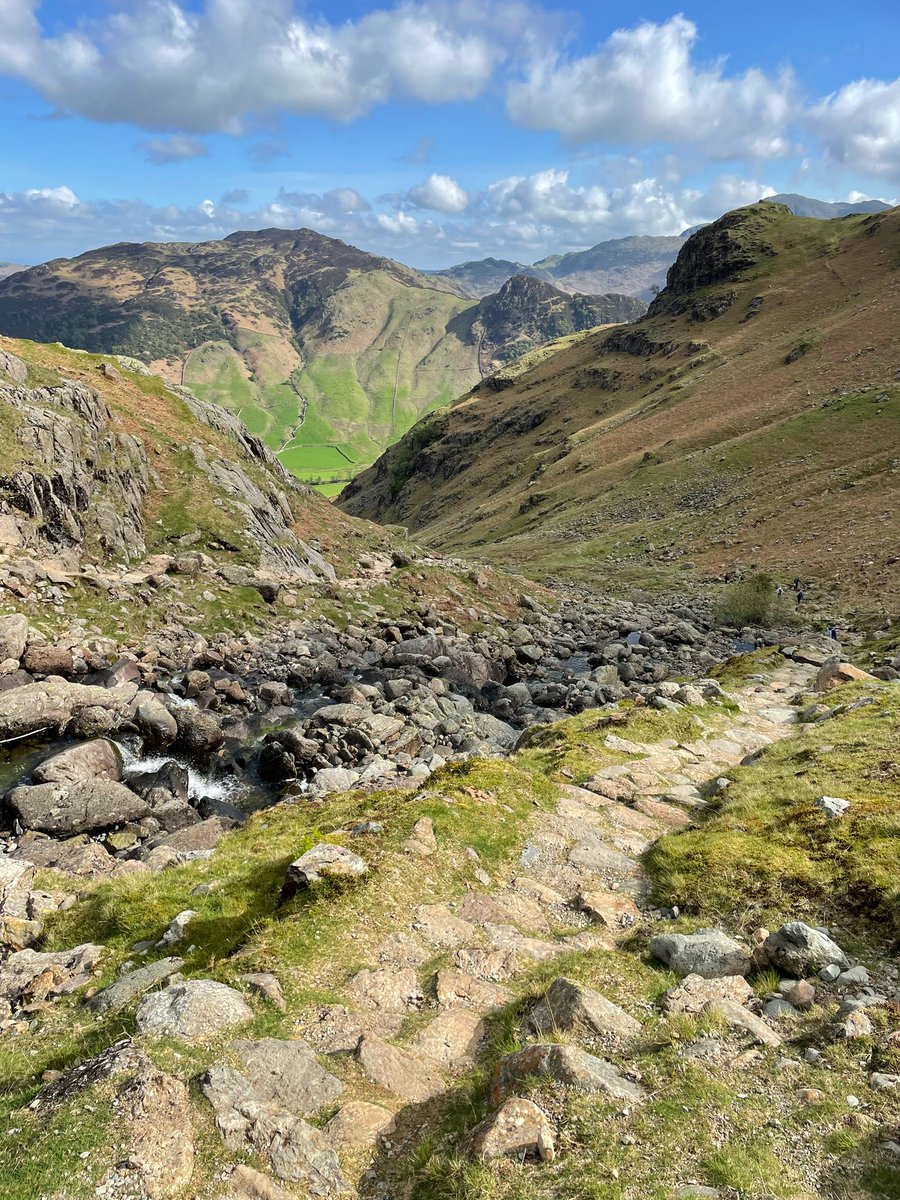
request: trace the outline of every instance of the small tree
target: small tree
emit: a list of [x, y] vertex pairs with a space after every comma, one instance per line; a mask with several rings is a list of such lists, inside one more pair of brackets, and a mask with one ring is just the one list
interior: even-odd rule
[[789, 625], [795, 623], [795, 616], [788, 603], [777, 594], [775, 581], [768, 574], [757, 574], [731, 584], [723, 589], [716, 606], [717, 618], [724, 624], [739, 627], [754, 625], [765, 627]]

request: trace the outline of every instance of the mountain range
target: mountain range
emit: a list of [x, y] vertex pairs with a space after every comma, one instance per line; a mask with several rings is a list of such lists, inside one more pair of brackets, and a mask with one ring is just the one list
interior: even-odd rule
[[0, 281], [0, 333], [139, 359], [172, 382], [189, 386], [202, 399], [229, 407], [301, 478], [344, 480], [390, 445], [425, 412], [449, 402], [509, 358], [561, 334], [638, 316], [646, 306], [630, 296], [571, 297], [545, 281], [506, 280], [498, 297], [478, 302], [463, 296], [451, 280], [427, 275], [309, 230], [289, 231], [270, 229], [197, 244], [120, 244], [27, 269]]
[[527, 567], [548, 578], [616, 579], [669, 588], [697, 573], [760, 569], [827, 580], [834, 596], [863, 605], [889, 605], [897, 593], [896, 511], [900, 492], [900, 378], [896, 372], [900, 346], [900, 209], [830, 221], [795, 217], [786, 206], [767, 201], [729, 214], [685, 240], [663, 291], [638, 323], [585, 336], [519, 374], [486, 380], [453, 407], [427, 417], [345, 491], [338, 502], [349, 513], [406, 525], [437, 548]]
[[[678, 254], [684, 239], [703, 226], [698, 225], [685, 230], [678, 236], [633, 236], [604, 241], [588, 249], [550, 256], [529, 265], [514, 261], [489, 258], [465, 262], [430, 274], [451, 280], [465, 295], [480, 297], [497, 290], [514, 274], [524, 274], [550, 281], [563, 290], [575, 292], [621, 292], [650, 300], [665, 284], [666, 273]], [[795, 215], [823, 219], [834, 219], [853, 214], [873, 214], [891, 207], [882, 201], [830, 202], [790, 193], [769, 197], [770, 202], [785, 204]]]

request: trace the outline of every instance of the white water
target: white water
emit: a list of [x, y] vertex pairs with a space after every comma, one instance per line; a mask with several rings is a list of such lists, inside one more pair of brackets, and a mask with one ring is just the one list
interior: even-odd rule
[[162, 755], [140, 758], [136, 756], [126, 747], [120, 745], [124, 761], [123, 773], [126, 780], [134, 775], [157, 770], [169, 762], [174, 762], [188, 771], [188, 794], [191, 801], [198, 802], [204, 799], [219, 800], [237, 804], [243, 789], [239, 779], [234, 776], [226, 776], [215, 778], [200, 772], [193, 766], [174, 755]]

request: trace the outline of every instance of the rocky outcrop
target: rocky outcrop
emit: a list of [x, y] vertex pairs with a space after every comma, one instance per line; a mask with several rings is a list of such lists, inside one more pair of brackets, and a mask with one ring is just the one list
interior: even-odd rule
[[113, 413], [95, 390], [76, 382], [63, 382], [62, 386], [30, 390], [22, 386], [0, 388], [0, 402], [12, 411], [19, 468], [0, 475], [0, 515], [7, 518], [1, 526], [6, 544], [56, 556], [69, 551], [74, 563], [84, 547], [94, 545], [105, 558], [140, 559], [144, 552], [143, 507], [154, 477], [141, 441], [114, 426]]

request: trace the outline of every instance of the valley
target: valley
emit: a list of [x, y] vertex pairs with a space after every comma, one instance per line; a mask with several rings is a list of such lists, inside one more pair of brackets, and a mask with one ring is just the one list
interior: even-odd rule
[[532, 286], [522, 277], [505, 281], [498, 294], [474, 304], [448, 280], [424, 274], [308, 230], [286, 231], [272, 229], [194, 245], [116, 245], [23, 271], [0, 283], [0, 333], [136, 358], [173, 383], [190, 387], [201, 400], [226, 406], [274, 451], [290, 472], [331, 495], [429, 411], [448, 405], [498, 365], [558, 336], [640, 316], [646, 305], [624, 295], [570, 296], [547, 282]]
[[295, 1200], [359, 1195], [368, 1200], [893, 1200], [900, 1180], [900, 891], [898, 496], [900, 210], [822, 221], [769, 201], [730, 213], [685, 240], [651, 308], [626, 296], [579, 295], [522, 272], [475, 301], [345, 245], [325, 269], [318, 234], [243, 234], [201, 247], [127, 246], [34, 270], [2, 310], [48, 339], [0, 338], [0, 1186], [5, 1200]]

